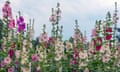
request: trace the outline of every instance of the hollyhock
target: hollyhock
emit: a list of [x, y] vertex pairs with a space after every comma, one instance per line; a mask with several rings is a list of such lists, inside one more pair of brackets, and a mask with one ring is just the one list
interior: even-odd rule
[[38, 62], [38, 58], [37, 54], [33, 54], [32, 57], [32, 61], [36, 62], [37, 60]]
[[109, 61], [110, 59], [110, 55], [109, 54], [105, 54], [102, 58], [103, 63], [105, 63]]
[[36, 72], [42, 72], [40, 70], [40, 66], [36, 68]]
[[9, 55], [11, 59], [13, 57], [15, 53], [14, 54], [14, 49], [10, 49], [9, 51]]
[[118, 58], [119, 54], [119, 51], [116, 51], [114, 55], [115, 58]]
[[74, 59], [78, 59], [79, 53], [77, 47], [74, 52]]
[[102, 46], [103, 45], [97, 45], [96, 48], [97, 51], [101, 51], [100, 50]]
[[10, 47], [12, 48], [16, 48], [16, 43], [12, 43], [14, 44]]
[[112, 32], [112, 28], [106, 28], [106, 32]]
[[51, 44], [49, 43], [54, 44], [55, 42], [55, 38], [51, 37], [49, 37], [48, 43]]
[[55, 59], [57, 61], [61, 60], [62, 56], [63, 55], [56, 54]]
[[83, 67], [87, 66], [87, 63], [85, 62], [79, 62], [79, 66], [80, 68]]
[[50, 15], [52, 16], [48, 19], [52, 22], [56, 22], [56, 16], [53, 14], [54, 15]]
[[27, 44], [27, 40], [25, 40], [27, 39], [23, 40], [23, 45], [26, 46]]
[[103, 44], [100, 50], [101, 53], [106, 53], [111, 54], [111, 51], [108, 45], [104, 44]]
[[16, 50], [15, 55], [17, 59], [20, 57], [20, 50]]
[[105, 38], [107, 39], [105, 40], [111, 40], [112, 36], [112, 34], [108, 34]]
[[14, 72], [14, 67], [10, 67], [12, 68], [8, 68], [8, 72]]
[[73, 47], [72, 43], [67, 41], [66, 44], [65, 48], [66, 46], [66, 51], [68, 52], [73, 49]]
[[25, 24], [23, 16], [20, 16], [17, 21], [18, 27], [18, 32], [20, 32], [24, 31], [25, 27], [26, 27]]
[[10, 64], [11, 62], [11, 58], [9, 56], [5, 58], [4, 61], [6, 64]]
[[74, 59], [73, 62], [74, 65], [77, 64], [78, 60], [77, 62], [77, 59]]
[[4, 67], [6, 64], [3, 60], [2, 62], [1, 60], [0, 67]]
[[11, 19], [9, 23], [9, 28], [12, 29], [15, 27], [15, 20], [13, 19]]
[[10, 2], [8, 1], [6, 1], [2, 9], [3, 15], [3, 17], [12, 19], [10, 18], [12, 18], [12, 10], [10, 6]]
[[46, 33], [42, 33], [39, 38], [39, 42], [47, 42], [48, 40], [48, 34]]
[[93, 29], [92, 32], [92, 36], [91, 34], [92, 37], [97, 35], [96, 30], [97, 29]]
[[88, 58], [88, 54], [86, 50], [85, 52], [79, 52], [79, 55], [80, 59], [84, 59]]

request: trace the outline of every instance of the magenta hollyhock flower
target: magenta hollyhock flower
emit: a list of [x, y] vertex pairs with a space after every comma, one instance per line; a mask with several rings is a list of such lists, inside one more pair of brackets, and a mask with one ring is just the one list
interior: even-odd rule
[[20, 32], [24, 31], [25, 27], [26, 27], [25, 24], [23, 16], [20, 16], [17, 21], [18, 27], [18, 32]]
[[74, 52], [74, 59], [78, 59], [79, 53], [77, 47]]
[[13, 57], [15, 53], [14, 54], [14, 49], [10, 49], [9, 51], [9, 55], [11, 59]]
[[106, 32], [112, 32], [112, 28], [106, 28]]
[[8, 67], [8, 72], [14, 72], [14, 67], [13, 66], [9, 68]]
[[77, 64], [77, 59], [74, 59], [73, 62], [74, 65]]
[[3, 15], [3, 17], [12, 19], [10, 18], [12, 18], [12, 10], [10, 6], [10, 2], [8, 1], [6, 1], [2, 9]]
[[11, 19], [9, 23], [9, 28], [12, 29], [15, 27], [15, 20], [13, 19]]
[[112, 36], [112, 34], [108, 34], [105, 38], [107, 39], [105, 40], [111, 40]]
[[37, 54], [33, 54], [32, 57], [32, 61], [36, 62], [37, 60], [38, 62], [38, 58]]
[[77, 72], [76, 68], [75, 70], [74, 68], [74, 72]]
[[97, 51], [101, 51], [100, 50], [102, 46], [103, 45], [97, 45], [96, 48]]

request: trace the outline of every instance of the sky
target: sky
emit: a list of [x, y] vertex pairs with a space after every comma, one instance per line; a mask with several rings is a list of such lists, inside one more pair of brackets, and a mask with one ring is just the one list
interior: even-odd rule
[[[62, 15], [62, 17], [60, 21], [60, 25], [63, 25], [63, 40], [68, 39], [69, 39], [70, 36], [73, 36], [74, 32], [75, 24], [75, 20], [77, 19], [79, 24], [79, 28], [83, 33], [85, 30], [89, 41], [91, 37], [91, 31], [94, 27], [96, 19], [97, 20], [104, 20], [107, 12], [110, 11], [112, 15], [114, 11], [114, 3], [117, 2], [118, 4], [118, 10], [120, 10], [120, 0], [8, 0], [11, 2], [11, 6], [14, 14], [14, 16], [18, 15], [18, 11], [21, 11], [21, 14], [25, 17], [26, 23], [30, 21], [27, 20], [35, 18], [35, 23], [34, 28], [35, 30], [34, 39], [39, 36], [42, 31], [42, 25], [45, 24], [46, 24], [47, 28], [46, 31], [47, 31], [49, 35], [51, 35], [51, 31], [52, 27], [51, 22], [50, 23], [49, 18], [51, 14], [51, 8], [55, 8], [58, 2], [60, 3], [60, 7], [62, 11], [61, 17]], [[7, 0], [0, 0], [0, 10], [4, 4], [4, 2]], [[1, 16], [2, 18], [2, 11], [0, 11], [0, 18]], [[120, 20], [118, 23], [118, 26], [120, 26]], [[120, 16], [120, 12], [118, 12], [119, 17]]]

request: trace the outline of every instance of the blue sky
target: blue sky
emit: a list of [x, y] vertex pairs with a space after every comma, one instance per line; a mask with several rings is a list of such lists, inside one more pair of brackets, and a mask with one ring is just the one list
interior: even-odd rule
[[[27, 23], [30, 18], [35, 18], [35, 27], [34, 25], [35, 33], [34, 38], [40, 35], [40, 34], [42, 30], [42, 25], [45, 24], [47, 25], [47, 30], [45, 31], [49, 32], [49, 36], [51, 33], [51, 31], [52, 27], [50, 21], [49, 23], [49, 18], [51, 14], [51, 8], [57, 7], [56, 6], [57, 2], [59, 2], [61, 6], [62, 14], [62, 18], [60, 22], [60, 25], [63, 25], [63, 39], [67, 39], [71, 36], [73, 36], [74, 28], [75, 24], [74, 20], [77, 19], [79, 23], [79, 28], [82, 32], [87, 31], [87, 36], [90, 41], [91, 31], [94, 27], [95, 23], [95, 21], [100, 19], [104, 20], [105, 18], [106, 13], [109, 11], [113, 14], [114, 8], [114, 3], [115, 1], [118, 2], [118, 9], [120, 9], [120, 0], [9, 0], [11, 1], [11, 5], [14, 13], [14, 16], [16, 16], [18, 11], [21, 11], [22, 15], [24, 15], [26, 21]], [[0, 10], [3, 5], [5, 1], [6, 0], [0, 0]], [[0, 16], [2, 13], [3, 12], [0, 12]], [[120, 15], [120, 11], [118, 14]], [[120, 26], [119, 24], [118, 26]], [[119, 22], [120, 24], [120, 21]]]

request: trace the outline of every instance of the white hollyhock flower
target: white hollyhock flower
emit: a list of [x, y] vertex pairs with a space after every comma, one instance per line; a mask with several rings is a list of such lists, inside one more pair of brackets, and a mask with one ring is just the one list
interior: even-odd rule
[[106, 53], [111, 54], [111, 53], [110, 49], [108, 45], [104, 44], [100, 50], [101, 53]]
[[30, 72], [30, 69], [29, 68], [21, 67], [22, 72]]
[[39, 61], [43, 61], [43, 59], [45, 59], [47, 55], [46, 52], [40, 52], [39, 55]]
[[56, 55], [55, 58], [56, 62], [57, 61], [61, 60], [62, 56], [63, 55]]
[[87, 66], [87, 63], [85, 62], [80, 62], [79, 64], [79, 68]]

